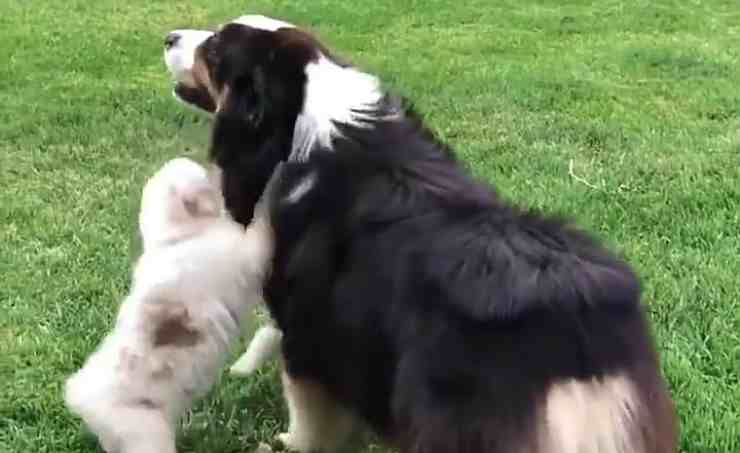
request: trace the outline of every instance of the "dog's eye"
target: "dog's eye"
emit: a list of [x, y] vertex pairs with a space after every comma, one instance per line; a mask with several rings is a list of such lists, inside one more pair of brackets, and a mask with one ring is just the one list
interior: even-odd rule
[[203, 42], [203, 47], [207, 48], [208, 49], [212, 49], [218, 46], [220, 40], [218, 31], [206, 39], [204, 43]]
[[210, 40], [205, 47], [204, 57], [209, 67], [213, 67], [216, 66], [219, 60], [218, 44], [217, 35], [215, 35], [208, 39]]
[[209, 65], [214, 66], [215, 66], [218, 61], [218, 53], [215, 49], [211, 48], [209, 48], [209, 49], [206, 53], [206, 59]]

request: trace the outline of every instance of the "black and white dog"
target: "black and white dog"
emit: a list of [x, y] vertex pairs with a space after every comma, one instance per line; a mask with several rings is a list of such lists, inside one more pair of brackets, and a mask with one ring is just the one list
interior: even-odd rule
[[166, 37], [165, 61], [177, 80], [175, 93], [181, 100], [214, 114], [211, 157], [220, 168], [226, 207], [237, 221], [246, 224], [276, 163], [288, 160], [269, 205], [276, 236], [275, 260], [265, 296], [272, 315], [283, 334], [284, 388], [290, 414], [289, 431], [280, 437], [288, 447], [300, 451], [336, 448], [360, 420], [402, 452], [601, 453], [666, 453], [676, 451], [677, 423], [641, 303], [639, 282], [630, 267], [586, 234], [563, 221], [512, 206], [485, 185], [475, 181], [449, 149], [424, 127], [421, 119], [399, 99], [385, 92], [375, 77], [336, 59], [315, 37], [287, 23], [261, 16], [243, 16], [214, 32], [177, 30]]

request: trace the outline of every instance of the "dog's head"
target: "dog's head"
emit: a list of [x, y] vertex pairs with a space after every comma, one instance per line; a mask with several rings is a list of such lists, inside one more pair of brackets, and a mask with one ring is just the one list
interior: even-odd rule
[[192, 234], [202, 225], [204, 220], [218, 217], [220, 213], [220, 197], [205, 168], [190, 159], [184, 158], [176, 158], [167, 162], [148, 180], [143, 189], [139, 219], [140, 231], [145, 251], [156, 245], [179, 239]]
[[213, 32], [197, 30], [176, 30], [168, 34], [165, 40], [165, 61], [176, 82], [174, 93], [181, 101], [215, 116], [210, 155], [224, 172], [223, 189], [227, 209], [238, 222], [246, 223], [251, 219], [252, 210], [276, 164], [283, 160], [304, 160], [317, 148], [331, 148], [332, 138], [340, 133], [338, 125], [362, 125], [383, 100], [383, 94], [377, 78], [338, 61], [314, 36], [285, 22], [261, 16], [251, 15], [241, 17]]

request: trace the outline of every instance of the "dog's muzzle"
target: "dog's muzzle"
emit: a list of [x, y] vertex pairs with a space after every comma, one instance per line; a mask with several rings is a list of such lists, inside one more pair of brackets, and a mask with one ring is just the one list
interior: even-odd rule
[[165, 63], [169, 71], [177, 82], [193, 87], [195, 83], [192, 76], [192, 70], [196, 51], [199, 45], [214, 34], [210, 31], [192, 30], [175, 30], [167, 34], [164, 40], [164, 57]]

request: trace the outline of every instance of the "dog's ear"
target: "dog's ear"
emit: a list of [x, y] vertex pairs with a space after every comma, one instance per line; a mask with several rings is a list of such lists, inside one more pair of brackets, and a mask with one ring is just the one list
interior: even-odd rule
[[239, 75], [225, 84], [219, 99], [216, 113], [218, 116], [225, 117], [237, 118], [248, 123], [254, 127], [258, 126], [262, 121], [265, 115], [265, 110], [268, 104], [264, 72], [259, 66], [252, 71]]

